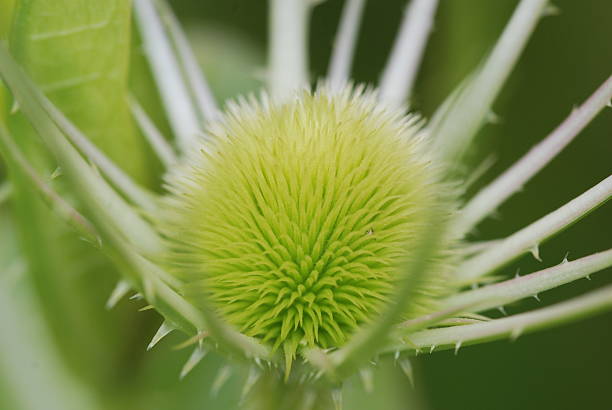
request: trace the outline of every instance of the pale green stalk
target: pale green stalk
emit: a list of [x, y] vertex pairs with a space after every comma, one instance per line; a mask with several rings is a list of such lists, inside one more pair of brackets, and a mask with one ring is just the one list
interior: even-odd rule
[[560, 208], [513, 234], [461, 264], [455, 272], [456, 279], [462, 283], [469, 283], [490, 272], [494, 271], [524, 253], [530, 251], [539, 259], [538, 247], [540, 243], [569, 226], [584, 216], [589, 212], [601, 205], [612, 197], [612, 175]]
[[481, 66], [472, 75], [468, 82], [462, 85], [434, 115], [432, 119], [430, 129], [436, 144], [436, 149], [442, 156], [451, 162], [461, 156], [470, 144], [470, 142], [482, 125], [503, 85], [511, 72], [543, 12], [547, 4], [547, 0], [522, 0], [518, 6], [491, 53]]
[[149, 143], [150, 146], [167, 169], [178, 162], [178, 158], [174, 149], [167, 141], [140, 105], [134, 98], [130, 98], [130, 107], [133, 115], [142, 133]]
[[145, 53], [148, 59], [170, 123], [182, 151], [189, 151], [198, 141], [202, 128], [190, 98], [188, 87], [182, 73], [172, 46], [171, 40], [165, 32], [159, 15], [152, 0], [133, 0], [134, 11], [141, 32]]
[[434, 16], [437, 8], [438, 0], [411, 0], [406, 9], [404, 18], [388, 61], [380, 79], [380, 98], [394, 107], [399, 107], [406, 103], [406, 99], [410, 97], [427, 41], [433, 25]]
[[343, 10], [337, 34], [335, 40], [327, 77], [329, 86], [333, 91], [338, 91], [349, 82], [352, 63], [361, 20], [366, 0], [346, 0]]
[[313, 0], [269, 0], [270, 4], [269, 8], [270, 12], [269, 19], [270, 31], [268, 89], [273, 97], [281, 99], [286, 99], [295, 91], [307, 85], [309, 80], [308, 67], [307, 36], [307, 27]]
[[[101, 247], [101, 239], [95, 229], [88, 220], [69, 204], [48, 185], [44, 181], [21, 153], [13, 141], [7, 130], [1, 122], [0, 125], [0, 150], [8, 154], [8, 158], [18, 167], [29, 180], [32, 187], [36, 189], [46, 203], [59, 217], [76, 231], [83, 238], [97, 247]], [[7, 197], [11, 191], [7, 190]], [[7, 183], [5, 187], [11, 187]]]
[[571, 261], [564, 260], [561, 264], [530, 274], [499, 283], [486, 286], [481, 288], [460, 293], [450, 297], [442, 303], [441, 308], [448, 309], [469, 307], [469, 311], [481, 311], [502, 306], [529, 297], [536, 297], [541, 292], [546, 291], [588, 276], [594, 273], [612, 266], [612, 249]]
[[175, 44], [177, 60], [182, 66], [184, 72], [185, 78], [189, 85], [188, 89], [192, 91], [194, 99], [194, 104], [203, 121], [210, 122], [216, 119], [220, 114], [217, 105], [209, 87], [205, 79], [186, 36], [172, 10], [165, 0], [160, 0], [159, 4], [160, 16], [166, 24], [171, 38]]
[[59, 129], [77, 149], [93, 163], [97, 166], [100, 170], [116, 188], [132, 202], [143, 209], [148, 211], [152, 211], [156, 208], [153, 194], [138, 184], [99, 149], [92, 143], [88, 139], [81, 131], [77, 129], [71, 121], [64, 116], [62, 112], [47, 100], [41, 100], [41, 106]]
[[423, 350], [429, 348], [431, 352], [436, 349], [440, 350], [453, 348], [457, 351], [461, 346], [508, 338], [514, 339], [523, 334], [547, 328], [583, 318], [612, 308], [612, 285], [564, 302], [530, 312], [482, 323], [426, 330], [411, 334], [405, 335], [406, 344], [389, 345], [385, 351], [391, 352], [406, 350]]
[[610, 76], [583, 105], [573, 111], [568, 118], [564, 121], [550, 134], [541, 142], [535, 146], [524, 156], [491, 183], [478, 192], [465, 206], [461, 211], [452, 229], [453, 233], [459, 237], [464, 235], [512, 195], [521, 190], [525, 183], [553, 159], [577, 136], [610, 101], [612, 97], [612, 76]]

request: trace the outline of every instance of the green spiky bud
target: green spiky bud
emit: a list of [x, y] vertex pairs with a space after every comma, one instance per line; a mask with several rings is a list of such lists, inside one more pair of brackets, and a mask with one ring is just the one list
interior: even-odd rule
[[[284, 351], [288, 369], [300, 346], [340, 347], [360, 325], [375, 317], [392, 294], [401, 263], [408, 259], [426, 228], [425, 213], [440, 203], [440, 186], [416, 117], [406, 117], [383, 107], [370, 92], [347, 90], [337, 95], [303, 92], [292, 101], [284, 103], [253, 99], [231, 106], [224, 119], [211, 129], [208, 144], [192, 158], [187, 166], [168, 177], [170, 192], [166, 225], [172, 251], [170, 259], [176, 274], [185, 284], [184, 294], [196, 305], [204, 299], [211, 300], [222, 317], [246, 334]], [[423, 288], [421, 294], [433, 293], [431, 289]]]

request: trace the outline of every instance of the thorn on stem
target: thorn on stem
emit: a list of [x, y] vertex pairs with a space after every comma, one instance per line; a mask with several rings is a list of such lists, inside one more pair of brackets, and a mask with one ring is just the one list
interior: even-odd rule
[[514, 342], [514, 341], [518, 339], [523, 332], [523, 329], [521, 328], [516, 328], [512, 330], [510, 336], [510, 340]]
[[555, 16], [560, 15], [561, 11], [559, 7], [553, 4], [548, 4], [544, 9], [542, 13], [542, 17]]
[[498, 124], [502, 121], [500, 121], [500, 117], [494, 112], [491, 110], [487, 113], [486, 117], [486, 121], [491, 124]]
[[530, 250], [530, 252], [537, 261], [542, 262], [542, 260], [539, 253], [539, 247], [536, 243]]
[[362, 368], [359, 373], [364, 389], [367, 393], [372, 393], [374, 389], [374, 376], [371, 368]]
[[568, 263], [568, 258], [569, 252], [566, 252], [566, 253], [561, 263], [562, 264]]
[[140, 300], [144, 299], [142, 295], [143, 294], [137, 293], [136, 293], [128, 298], [130, 299], [128, 300]]
[[181, 381], [187, 374], [191, 372], [196, 365], [206, 356], [207, 352], [208, 351], [203, 348], [199, 346], [194, 349], [194, 350], [182, 369], [179, 377]]
[[63, 171], [62, 171], [61, 167], [57, 167], [53, 172], [50, 177], [50, 180], [54, 180], [62, 176], [63, 175]]
[[412, 364], [410, 360], [408, 359], [402, 359], [400, 362], [400, 366], [405, 375], [407, 376], [409, 380], [411, 385], [414, 389], [415, 386], [414, 379], [414, 373]]
[[208, 332], [204, 331], [200, 331], [202, 332], [199, 332], [194, 336], [179, 344], [175, 346], [174, 345], [174, 350], [179, 350], [188, 347], [197, 343], [201, 346], [202, 344], [202, 340], [203, 340], [208, 336]]
[[119, 301], [130, 291], [130, 285], [126, 281], [120, 280], [116, 285], [109, 297], [106, 303], [106, 309], [109, 310], [116, 306]]
[[491, 211], [489, 215], [490, 218], [498, 221], [502, 220], [502, 216], [500, 211], [497, 209], [495, 209]]
[[457, 355], [462, 344], [462, 341], [457, 341], [455, 345], [454, 354]]
[[216, 397], [221, 389], [229, 379], [232, 372], [232, 368], [228, 365], [224, 365], [219, 371], [211, 388], [211, 396]]
[[13, 115], [17, 113], [20, 109], [20, 105], [17, 99], [14, 99], [10, 111], [10, 115]]
[[158, 342], [174, 330], [176, 329], [171, 325], [168, 322], [164, 321], [156, 333], [147, 347], [147, 351], [152, 349]]
[[257, 367], [251, 366], [250, 370], [242, 390], [241, 395], [242, 400], [244, 400], [250, 392], [261, 376], [261, 373]]

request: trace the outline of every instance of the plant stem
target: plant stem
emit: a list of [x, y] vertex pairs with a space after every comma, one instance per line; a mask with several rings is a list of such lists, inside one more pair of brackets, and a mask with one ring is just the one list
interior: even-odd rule
[[380, 80], [380, 98], [395, 107], [401, 106], [411, 94], [413, 86], [433, 23], [434, 17], [438, 2], [437, 0], [412, 0], [407, 6], [402, 24], [391, 54]]
[[145, 210], [151, 212], [155, 210], [155, 201], [152, 193], [141, 186], [120, 168], [107, 156], [90, 141], [62, 112], [49, 102], [43, 100], [41, 106], [45, 110], [49, 117], [75, 147], [81, 151], [93, 164], [95, 164], [115, 187], [132, 202]]
[[482, 125], [492, 105], [517, 61], [542, 14], [548, 0], [522, 0], [519, 4], [491, 53], [481, 66], [473, 74], [467, 84], [462, 84], [460, 92], [451, 94], [452, 101], [450, 105], [446, 103], [433, 115], [431, 130], [432, 136], [435, 140], [439, 152], [451, 163], [458, 159], [469, 146], [472, 139]]
[[283, 99], [289, 97], [293, 91], [308, 84], [307, 26], [312, 2], [308, 0], [270, 0], [270, 40], [269, 71], [268, 75], [269, 89], [273, 97]]
[[[95, 229], [88, 220], [62, 198], [39, 176], [34, 168], [29, 163], [16, 146], [4, 125], [0, 123], [0, 148], [7, 154], [7, 158], [18, 167], [34, 188], [41, 196], [45, 202], [59, 217], [76, 231], [86, 240], [97, 247], [101, 247], [101, 239]], [[11, 187], [7, 183], [6, 187]]]
[[535, 146], [524, 156], [491, 183], [475, 195], [460, 212], [459, 218], [452, 230], [456, 236], [462, 237], [507, 199], [521, 189], [526, 182], [545, 166], [578, 135], [609, 102], [612, 97], [612, 76], [610, 76], [589, 98], [583, 105], [576, 109], [550, 134], [541, 142]]
[[201, 127], [194, 107], [191, 101], [187, 85], [184, 79], [170, 40], [166, 32], [152, 0], [134, 0], [133, 4], [136, 18], [142, 36], [145, 52], [150, 64], [157, 87], [160, 93], [165, 110], [180, 147], [185, 153], [197, 142]]
[[359, 26], [362, 16], [365, 3], [365, 0], [346, 0], [334, 46], [327, 78], [330, 88], [335, 91], [339, 90], [348, 83], [350, 76], [350, 71], [355, 49], [355, 45], [358, 35]]
[[282, 375], [278, 374], [273, 370], [261, 370], [255, 383], [243, 399], [243, 408], [246, 410], [339, 410], [334, 401], [334, 394], [337, 398], [341, 393], [339, 389], [335, 389], [329, 385], [311, 380], [307, 382], [301, 381], [293, 378], [287, 382], [283, 381]]
[[161, 17], [166, 20], [170, 34], [175, 43], [178, 60], [182, 65], [186, 79], [190, 85], [189, 89], [193, 92], [195, 103], [203, 120], [210, 122], [216, 119], [219, 115], [219, 111], [215, 100], [205, 79], [185, 34], [182, 29], [176, 17], [168, 4], [165, 0], [161, 0], [159, 4], [160, 6]]
[[463, 292], [449, 298], [443, 302], [442, 308], [449, 309], [455, 307], [470, 306], [469, 311], [482, 311], [501, 306], [528, 297], [534, 296], [541, 292], [552, 289], [564, 284], [586, 277], [590, 274], [612, 266], [612, 249], [582, 258], [571, 262], [565, 261], [556, 266], [500, 283], [489, 285], [479, 289]]
[[573, 299], [544, 308], [529, 312], [487, 322], [467, 325], [425, 330], [405, 336], [409, 341], [409, 345], [405, 344], [390, 346], [385, 350], [389, 352], [406, 350], [423, 349], [427, 348], [440, 350], [453, 348], [457, 349], [462, 346], [507, 338], [516, 338], [525, 333], [547, 328], [595, 314], [612, 308], [612, 286], [608, 286], [601, 289]]
[[467, 283], [499, 268], [527, 251], [532, 250], [535, 257], [539, 258], [537, 250], [540, 243], [569, 226], [591, 211], [605, 202], [612, 196], [612, 175], [573, 200], [530, 225], [504, 239], [499, 243], [492, 246], [483, 252], [461, 264], [456, 271], [456, 279], [462, 283]]
[[172, 165], [177, 163], [178, 159], [173, 147], [169, 144], [143, 109], [134, 98], [130, 98], [130, 107], [133, 115], [141, 131], [160, 160], [168, 170]]

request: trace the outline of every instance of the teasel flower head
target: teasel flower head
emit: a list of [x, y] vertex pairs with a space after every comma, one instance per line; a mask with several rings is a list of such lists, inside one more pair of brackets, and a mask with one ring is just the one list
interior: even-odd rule
[[174, 137], [174, 145], [161, 135], [137, 100], [130, 100], [133, 116], [167, 170], [162, 195], [143, 188], [108, 158], [58, 110], [20, 68], [3, 45], [0, 49], [0, 73], [22, 110], [56, 158], [89, 219], [53, 191], [28, 162], [5, 127], [0, 127], [0, 149], [24, 172], [61, 218], [120, 265], [125, 276], [111, 297], [111, 304], [132, 289], [166, 319], [149, 347], [176, 328], [188, 335], [185, 344], [196, 349], [183, 370], [183, 376], [212, 348], [224, 353], [230, 362], [245, 361], [254, 369], [244, 391], [255, 394], [251, 404], [266, 399], [255, 392], [275, 386], [318, 408], [341, 405], [340, 385], [347, 377], [370, 366], [370, 359], [391, 354], [409, 374], [409, 357], [423, 351], [432, 352], [502, 338], [516, 338], [521, 334], [612, 307], [612, 288], [604, 288], [566, 302], [495, 320], [481, 313], [565, 284], [612, 265], [612, 249], [512, 279], [497, 275], [509, 262], [529, 251], [539, 259], [539, 245], [608, 200], [612, 194], [612, 175], [563, 206], [504, 239], [472, 244], [466, 235], [560, 152], [608, 104], [612, 95], [612, 76], [550, 134], [498, 178], [470, 198], [466, 188], [477, 173], [465, 170], [462, 160], [534, 28], [547, 9], [546, 0], [521, 0], [494, 49], [429, 119], [408, 111], [410, 94], [436, 10], [437, 0], [412, 0], [409, 4], [388, 62], [377, 86], [355, 85], [350, 78], [350, 64], [365, 0], [346, 0], [327, 77], [314, 87], [308, 80], [306, 42], [312, 0], [270, 0], [270, 59], [267, 88], [258, 96], [241, 97], [221, 110], [213, 99], [178, 22], [165, 1], [134, 0], [134, 11], [150, 64]]
[[[275, 102], [264, 96], [232, 105], [223, 119], [212, 126], [208, 135], [209, 143], [168, 177], [167, 215], [162, 230], [169, 240], [170, 262], [183, 284], [185, 296], [197, 306], [200, 300], [210, 299], [221, 316], [247, 334], [285, 352], [287, 373], [299, 347], [336, 348], [344, 344], [361, 325], [373, 320], [389, 300], [403, 267], [414, 257], [419, 242], [429, 228], [429, 214], [437, 208], [441, 225], [449, 218], [452, 201], [422, 132], [418, 117], [406, 116], [379, 103], [374, 92], [348, 88], [334, 94], [322, 87], [315, 92], [301, 91], [288, 101]], [[440, 266], [426, 276], [409, 304], [413, 315], [430, 311], [435, 297], [445, 291], [444, 268]]]

